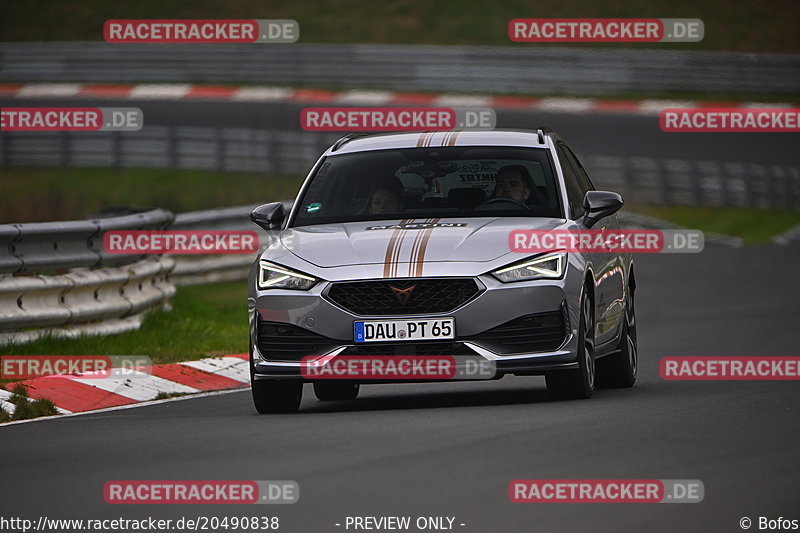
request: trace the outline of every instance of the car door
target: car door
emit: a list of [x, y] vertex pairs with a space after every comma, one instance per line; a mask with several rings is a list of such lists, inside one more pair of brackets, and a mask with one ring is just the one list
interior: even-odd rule
[[[599, 346], [616, 338], [617, 329], [624, 306], [624, 274], [619, 254], [602, 251], [592, 252], [592, 261], [595, 267], [595, 343]], [[568, 185], [568, 196], [573, 196], [580, 204], [580, 209], [573, 208], [573, 216], [579, 220], [584, 214], [583, 199], [587, 191], [595, 189], [585, 170], [569, 147], [563, 142], [558, 142], [559, 158], [563, 159], [562, 168], [568, 167], [569, 171], [565, 171], [565, 176], [570, 175], [573, 181], [572, 185]], [[612, 215], [597, 222], [591, 229], [600, 231], [604, 238], [607, 233], [620, 229], [616, 216]]]

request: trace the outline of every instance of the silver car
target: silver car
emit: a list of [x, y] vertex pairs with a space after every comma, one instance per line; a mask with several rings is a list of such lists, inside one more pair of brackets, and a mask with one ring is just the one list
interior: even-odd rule
[[[468, 356], [491, 362], [497, 378], [506, 375], [545, 375], [548, 394], [559, 399], [590, 398], [596, 386], [631, 387], [636, 379], [637, 359], [634, 293], [636, 286], [632, 256], [626, 253], [572, 253], [560, 250], [524, 255], [509, 246], [509, 234], [515, 230], [619, 229], [616, 213], [624, 202], [617, 193], [596, 191], [577, 157], [557, 134], [545, 128], [534, 131], [465, 131], [346, 135], [327, 150], [312, 168], [288, 214], [282, 202], [262, 205], [253, 211], [250, 218], [269, 233], [271, 243], [258, 257], [249, 275], [250, 361], [254, 404], [259, 413], [297, 411], [305, 382], [312, 381], [318, 400], [351, 400], [357, 397], [362, 380], [310, 380], [300, 369], [310, 357], [332, 359], [359, 355]], [[427, 323], [438, 335], [399, 335], [388, 326], [399, 321]]]

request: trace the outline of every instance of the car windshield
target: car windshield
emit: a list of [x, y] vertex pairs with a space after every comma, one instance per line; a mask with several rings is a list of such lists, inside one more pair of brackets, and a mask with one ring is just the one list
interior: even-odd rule
[[506, 147], [436, 147], [371, 151], [330, 156], [323, 160], [300, 199], [293, 226], [390, 219], [506, 216], [563, 218], [560, 196], [549, 153], [546, 149]]

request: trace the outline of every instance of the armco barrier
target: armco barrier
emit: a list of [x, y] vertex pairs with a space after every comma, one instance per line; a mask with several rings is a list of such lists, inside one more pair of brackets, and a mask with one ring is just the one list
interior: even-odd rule
[[73, 337], [79, 334], [116, 333], [138, 328], [143, 313], [154, 308], [166, 307], [176, 290], [167, 277], [174, 265], [174, 260], [167, 257], [145, 259], [131, 264], [99, 270], [82, 270], [54, 276], [0, 276], [0, 345], [25, 342], [47, 335], [58, 337]]
[[[178, 285], [189, 285], [242, 279], [246, 277], [248, 271], [254, 260], [254, 255], [244, 254], [235, 255], [188, 255], [176, 256], [176, 265], [170, 278]], [[249, 216], [251, 211], [257, 204], [252, 205], [184, 213], [177, 215], [171, 229], [186, 230], [208, 229], [221, 230], [258, 230], [259, 237], [263, 238], [264, 232], [250, 221]]]
[[[176, 260], [176, 265], [171, 275], [171, 280], [177, 285], [188, 285], [245, 279], [255, 259], [255, 254], [239, 254], [235, 255], [183, 255], [173, 256]], [[250, 213], [257, 204], [242, 206], [184, 213], [177, 215], [171, 229], [189, 230], [198, 229], [229, 230], [247, 230], [256, 231], [259, 236], [261, 248], [267, 245], [267, 234], [249, 220]], [[283, 201], [287, 214], [291, 206], [291, 202]]]
[[[262, 248], [267, 242], [267, 234], [251, 222], [249, 216], [255, 204], [243, 206], [185, 213], [176, 216], [166, 210], [158, 209], [120, 216], [100, 217], [79, 221], [0, 225], [0, 345], [27, 342], [47, 335], [72, 338], [81, 335], [103, 335], [138, 329], [143, 316], [148, 310], [168, 307], [177, 285], [181, 285], [245, 279], [255, 258], [255, 254], [150, 256], [110, 254], [102, 249], [103, 232], [112, 230], [170, 229], [175, 230], [253, 230], [259, 234]], [[292, 202], [284, 202], [288, 211]]]
[[0, 225], [0, 242], [3, 246], [0, 256], [0, 274], [53, 272], [78, 267], [88, 268], [136, 262], [141, 256], [107, 254], [102, 248], [102, 234], [106, 231], [114, 229], [142, 230], [147, 229], [163, 229], [170, 225], [174, 217], [172, 213], [161, 208], [117, 217], [97, 218], [79, 221]]
[[171, 257], [151, 257], [109, 254], [102, 249], [102, 234], [111, 229], [139, 230], [167, 228], [175, 217], [168, 210], [156, 209], [138, 213], [79, 221], [0, 225], [0, 345], [30, 341], [45, 335], [73, 337], [80, 334], [109, 334], [138, 328], [143, 313], [151, 309], [168, 306], [175, 290], [168, 277], [176, 262]]

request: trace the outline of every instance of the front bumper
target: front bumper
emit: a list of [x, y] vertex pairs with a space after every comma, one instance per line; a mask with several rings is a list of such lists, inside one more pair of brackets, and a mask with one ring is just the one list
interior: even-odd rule
[[[448, 312], [431, 315], [405, 315], [410, 318], [454, 317], [456, 329], [456, 342], [469, 353], [492, 362], [495, 366], [498, 377], [506, 374], [533, 375], [576, 368], [578, 309], [580, 287], [570, 287], [566, 279], [536, 281], [504, 284], [489, 276], [474, 277], [483, 288], [479, 295], [460, 307]], [[307, 291], [274, 290], [257, 292], [256, 297], [250, 299], [250, 339], [254, 379], [302, 379], [300, 356], [316, 356], [347, 357], [356, 348], [365, 346], [353, 342], [353, 321], [401, 318], [406, 316], [359, 316], [335, 304], [322, 296], [331, 283], [323, 282]], [[525, 316], [560, 313], [564, 316], [564, 330], [562, 340], [555, 346], [550, 346], [545, 350], [519, 352], [499, 349], [496, 343], [486, 342], [482, 334]], [[258, 335], [259, 323], [265, 322], [300, 328], [325, 339], [324, 347], [315, 353], [298, 354], [294, 357], [277, 357], [260, 349]], [[408, 342], [408, 346], [420, 343]]]

